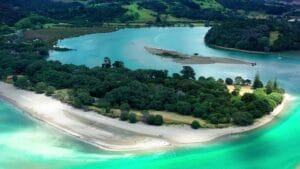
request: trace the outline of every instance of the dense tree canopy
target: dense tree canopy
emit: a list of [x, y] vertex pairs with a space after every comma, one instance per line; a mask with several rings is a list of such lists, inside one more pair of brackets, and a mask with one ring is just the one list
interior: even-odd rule
[[300, 50], [300, 22], [291, 22], [275, 20], [238, 20], [234, 21], [225, 22], [220, 25], [217, 25], [210, 29], [208, 33], [205, 38], [205, 42], [209, 45], [240, 49], [254, 51], [263, 51], [267, 52], [272, 51], [298, 50]]
[[[276, 81], [269, 85], [267, 89], [259, 89], [255, 93], [244, 95], [242, 98], [237, 91], [235, 94], [230, 94], [223, 79], [216, 80], [212, 77], [196, 79], [194, 69], [188, 66], [184, 66], [181, 72], [170, 76], [166, 70], [130, 70], [126, 68], [123, 62], [118, 61], [112, 62], [109, 58], [105, 58], [103, 66], [91, 68], [69, 64], [62, 64], [57, 61], [50, 61], [46, 60], [48, 53], [40, 52], [48, 49], [48, 45], [41, 41], [36, 40], [31, 42], [15, 41], [11, 36], [2, 36], [0, 39], [1, 50], [0, 51], [0, 78], [5, 79], [12, 77], [15, 86], [22, 89], [33, 90], [39, 93], [45, 93], [50, 96], [57, 91], [67, 91], [63, 100], [79, 108], [84, 108], [91, 105], [103, 108], [109, 113], [111, 108], [117, 108], [122, 110], [121, 119], [128, 120], [133, 123], [138, 119], [134, 115], [129, 113], [130, 109], [145, 110], [165, 110], [204, 119], [214, 124], [227, 123], [233, 122], [239, 125], [250, 124], [254, 118], [258, 118], [271, 111], [282, 101], [281, 93], [284, 92], [279, 89]], [[150, 115], [145, 118], [145, 122], [152, 125], [162, 125], [164, 120], [161, 115]], [[242, 77], [236, 77], [234, 83], [232, 79], [226, 79], [226, 84], [245, 85], [250, 85], [251, 81], [243, 79]]]

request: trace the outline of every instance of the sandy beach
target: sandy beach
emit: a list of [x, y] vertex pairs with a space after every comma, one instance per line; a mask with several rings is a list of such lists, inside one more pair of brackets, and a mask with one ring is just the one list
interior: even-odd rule
[[189, 127], [191, 126], [164, 126], [158, 127], [146, 125], [142, 123], [132, 124], [100, 115], [95, 112], [78, 109], [74, 108], [55, 99], [54, 98], [28, 91], [16, 89], [13, 85], [1, 82], [0, 83], [0, 96], [5, 100], [10, 102], [23, 110], [31, 116], [67, 134], [93, 145], [109, 151], [133, 151], [148, 150], [152, 151], [159, 150], [163, 148], [169, 148], [191, 144], [207, 142], [222, 136], [240, 133], [252, 130], [264, 125], [273, 120], [279, 113], [283, 111], [288, 102], [294, 98], [286, 93], [283, 103], [276, 108], [272, 113], [256, 121], [253, 125], [245, 127], [233, 127], [218, 129], [204, 129], [194, 130]]

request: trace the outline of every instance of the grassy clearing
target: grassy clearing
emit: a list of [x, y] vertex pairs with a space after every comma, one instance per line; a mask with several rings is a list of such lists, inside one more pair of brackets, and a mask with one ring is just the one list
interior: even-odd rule
[[270, 32], [269, 39], [269, 43], [271, 47], [274, 43], [279, 37], [279, 32], [277, 31], [274, 31]]
[[223, 6], [215, 1], [216, 0], [194, 0], [194, 2], [199, 4], [201, 7], [201, 8], [208, 9], [216, 9], [216, 10], [224, 8], [223, 7]]
[[[253, 93], [254, 91], [251, 86], [240, 86], [240, 95], [244, 95], [246, 93]], [[227, 85], [227, 87], [230, 93], [237, 87], [233, 85]]]
[[156, 18], [154, 17], [156, 13], [150, 10], [145, 9], [141, 8], [139, 8], [139, 6], [135, 3], [131, 3], [133, 4], [122, 6], [127, 9], [128, 9], [127, 13], [125, 14], [130, 15], [132, 15], [137, 17], [138, 18], [134, 21], [137, 22], [144, 22], [155, 21]]
[[[150, 110], [149, 113], [155, 115], [159, 115], [163, 116], [164, 122], [164, 124], [169, 125], [189, 125], [195, 120], [199, 122], [203, 127], [207, 128], [226, 127], [230, 125], [231, 124], [223, 124], [215, 125], [208, 122], [202, 119], [191, 116], [186, 116], [171, 112], [161, 111], [156, 111]], [[121, 114], [121, 113], [120, 109], [111, 109], [111, 112], [107, 113], [106, 114], [105, 109], [96, 107], [95, 106], [91, 106], [90, 105], [89, 110], [94, 111], [105, 116], [108, 116], [114, 118], [119, 118]], [[143, 116], [141, 112], [142, 111], [135, 110], [130, 110], [130, 112], [135, 113], [137, 116], [137, 118], [140, 122], [143, 118]]]
[[52, 44], [56, 42], [57, 40], [65, 38], [83, 35], [88, 34], [106, 32], [111, 32], [117, 30], [117, 28], [112, 26], [107, 27], [60, 27], [55, 27], [43, 29], [35, 30], [28, 30], [24, 32], [24, 38], [25, 40], [40, 39], [48, 42]]

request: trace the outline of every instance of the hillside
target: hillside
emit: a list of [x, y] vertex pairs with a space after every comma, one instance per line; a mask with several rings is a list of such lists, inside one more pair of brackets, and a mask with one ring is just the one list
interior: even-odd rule
[[5, 24], [12, 25], [22, 18], [30, 16], [32, 14], [36, 14], [53, 19], [58, 22], [67, 22], [85, 24], [109, 22], [136, 22], [153, 24], [154, 23], [185, 22], [189, 22], [203, 20], [209, 20], [218, 21], [241, 17], [245, 17], [249, 16], [253, 17], [262, 17], [287, 14], [292, 15], [297, 15], [299, 6], [295, 5], [297, 1], [288, 0], [286, 1], [268, 0], [264, 1], [258, 0], [253, 0], [249, 1], [243, 0], [175, 0], [171, 1], [167, 0], [87, 0], [6, 0], [8, 1], [1, 0], [0, 11], [0, 21]]
[[272, 52], [292, 50], [300, 50], [300, 26], [299, 22], [291, 22], [276, 20], [237, 20], [235, 21], [225, 22], [219, 25], [215, 26], [206, 34], [205, 41], [210, 46], [230, 48], [252, 51]]

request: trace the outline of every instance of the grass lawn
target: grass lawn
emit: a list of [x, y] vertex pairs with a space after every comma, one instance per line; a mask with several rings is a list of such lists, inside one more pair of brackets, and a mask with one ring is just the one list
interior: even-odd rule
[[133, 4], [122, 6], [127, 9], [128, 9], [127, 14], [130, 15], [136, 16], [138, 18], [134, 21], [137, 22], [144, 22], [155, 21], [156, 18], [154, 16], [157, 14], [153, 11], [141, 8], [139, 8], [139, 6], [135, 3], [131, 3]]

